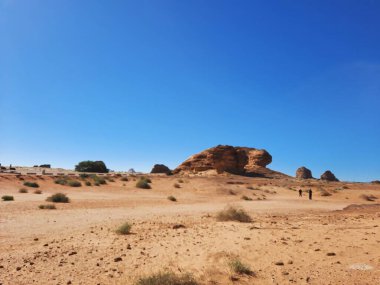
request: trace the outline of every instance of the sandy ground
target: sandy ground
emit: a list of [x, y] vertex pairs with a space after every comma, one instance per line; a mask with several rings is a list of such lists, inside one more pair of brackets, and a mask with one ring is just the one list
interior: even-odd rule
[[[161, 271], [190, 272], [202, 284], [380, 284], [380, 207], [377, 203], [364, 200], [361, 194], [371, 194], [380, 197], [380, 185], [360, 183], [326, 183], [315, 181], [306, 181], [251, 178], [235, 176], [201, 177], [152, 176], [152, 190], [137, 189], [133, 176], [126, 182], [116, 178], [104, 186], [84, 186], [76, 188], [54, 184], [54, 177], [19, 176], [2, 174], [0, 178], [0, 196], [13, 194], [15, 202], [0, 202], [0, 284], [6, 285], [25, 284], [134, 284], [136, 278]], [[215, 219], [217, 212], [230, 205], [245, 209], [253, 218], [253, 223], [220, 222]], [[72, 201], [67, 204], [56, 204], [57, 210], [42, 210], [37, 207], [45, 203], [47, 197], [56, 192], [66, 193]], [[227, 263], [234, 258], [238, 258], [250, 266], [256, 276], [245, 276], [232, 273]], [[17, 193], [25, 181], [38, 182], [42, 194], [34, 194], [34, 188], [26, 187], [29, 193]], [[132, 234], [123, 236], [115, 233], [116, 228], [127, 221], [133, 224]], [[298, 188], [314, 190], [314, 199], [310, 202], [306, 196], [298, 197]], [[321, 196], [320, 188], [325, 189], [332, 196]], [[172, 194], [179, 200], [173, 203], [166, 198]], [[252, 201], [241, 200], [242, 194], [251, 197]], [[173, 229], [174, 224], [182, 224], [185, 228]], [[174, 188], [174, 183], [180, 184], [182, 188]], [[353, 204], [363, 205], [359, 207], [348, 206]]]

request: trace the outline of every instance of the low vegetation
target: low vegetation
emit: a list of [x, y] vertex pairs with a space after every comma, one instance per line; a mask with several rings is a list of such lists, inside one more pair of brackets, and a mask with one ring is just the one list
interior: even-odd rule
[[61, 193], [58, 193], [54, 194], [46, 199], [46, 201], [50, 202], [59, 203], [69, 203], [70, 201], [68, 197], [67, 198], [66, 194]]
[[14, 201], [14, 197], [9, 195], [4, 195], [3, 197], [2, 195], [2, 200], [5, 201]]
[[363, 194], [359, 197], [367, 201], [373, 202], [377, 200], [379, 198], [373, 195]]
[[125, 182], [130, 180], [127, 179], [129, 178], [125, 176], [123, 176], [123, 178], [122, 176], [120, 180], [122, 181], [126, 181]]
[[39, 184], [35, 182], [33, 182], [25, 181], [23, 185], [28, 187], [37, 188], [39, 187]]
[[39, 209], [50, 209], [48, 210], [56, 209], [56, 206], [53, 204], [46, 204], [42, 205], [39, 205]]
[[241, 198], [242, 200], [251, 201], [252, 201], [252, 198], [249, 197], [245, 195], [244, 194]]
[[20, 188], [18, 192], [21, 193], [28, 193], [28, 190], [25, 188], [21, 188], [21, 190]]
[[250, 268], [249, 266], [243, 263], [237, 258], [230, 260], [229, 264], [230, 269], [236, 274], [242, 275], [246, 275], [253, 276], [254, 274], [254, 273]]
[[67, 182], [68, 186], [73, 187], [80, 187], [82, 186], [81, 182], [74, 180], [70, 180]]
[[136, 186], [137, 188], [146, 189], [151, 189], [151, 187], [149, 183], [151, 183], [151, 180], [148, 178], [142, 177], [137, 181]]
[[199, 285], [199, 283], [195, 280], [191, 274], [177, 274], [169, 272], [165, 272], [163, 273], [159, 273], [153, 274], [149, 276], [140, 278], [135, 283], [135, 285]]
[[233, 207], [229, 207], [221, 211], [217, 214], [217, 220], [222, 221], [236, 221], [244, 223], [248, 223], [252, 222], [252, 218], [242, 209], [237, 209]]
[[173, 187], [174, 185], [174, 188], [181, 188], [180, 184], [178, 183], [174, 183]]
[[131, 233], [132, 226], [129, 222], [125, 222], [124, 224], [119, 227], [116, 231], [116, 233], [122, 235], [126, 235]]
[[36, 190], [35, 189], [34, 194], [42, 194], [42, 191], [40, 190]]
[[172, 196], [168, 196], [167, 199], [171, 201], [176, 202], [177, 200], [174, 196], [170, 195]]
[[90, 181], [86, 181], [85, 184], [87, 186], [91, 186], [92, 185]]

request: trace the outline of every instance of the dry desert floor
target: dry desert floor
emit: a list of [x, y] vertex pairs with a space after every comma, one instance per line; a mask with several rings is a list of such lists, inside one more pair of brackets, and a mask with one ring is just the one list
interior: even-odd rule
[[[81, 182], [82, 187], [72, 187], [55, 184], [56, 177], [29, 175], [0, 174], [0, 196], [13, 195], [14, 201], [0, 201], [0, 285], [61, 284], [135, 284], [139, 278], [159, 272], [190, 273], [201, 284], [380, 284], [380, 205], [375, 201], [367, 201], [362, 195], [373, 195], [380, 198], [380, 185], [365, 183], [321, 182], [316, 180], [274, 179], [252, 178], [230, 175], [193, 177], [150, 175], [152, 189], [136, 189], [136, 177], [128, 176], [128, 181], [122, 181], [120, 177], [109, 178], [106, 185], [94, 186], [85, 186], [85, 179], [71, 178]], [[252, 216], [252, 223], [216, 220], [218, 212], [230, 206], [243, 209]], [[45, 199], [56, 192], [66, 193], [71, 203], [56, 203], [56, 210], [39, 209], [39, 205], [49, 203]], [[250, 275], [240, 274], [233, 271], [229, 265], [231, 260], [240, 260], [254, 272]], [[131, 234], [119, 235], [115, 231], [124, 221], [132, 224]], [[298, 197], [298, 189], [313, 189], [314, 196], [311, 202], [305, 193], [303, 197]], [[39, 188], [22, 186], [25, 181], [38, 182]], [[177, 198], [176, 203], [166, 198], [171, 195]], [[19, 193], [19, 188], [26, 188], [28, 193]], [[34, 194], [35, 189], [42, 190], [41, 194]], [[243, 200], [241, 196], [247, 196], [249, 200]]]

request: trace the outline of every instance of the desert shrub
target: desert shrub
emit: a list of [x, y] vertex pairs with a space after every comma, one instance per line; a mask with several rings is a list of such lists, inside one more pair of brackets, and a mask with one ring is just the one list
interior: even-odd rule
[[198, 285], [199, 283], [194, 279], [192, 275], [188, 274], [184, 274], [178, 275], [174, 273], [168, 272], [166, 273], [158, 273], [150, 275], [151, 276], [143, 277], [139, 278], [135, 285]]
[[79, 176], [80, 178], [85, 179], [89, 177], [90, 177], [90, 175], [86, 173], [80, 173]]
[[321, 196], [327, 197], [328, 196], [332, 196], [332, 194], [326, 190], [322, 188], [319, 188], [318, 191], [319, 191]]
[[184, 183], [184, 180], [182, 179], [178, 179], [177, 182], [180, 183]]
[[234, 273], [242, 275], [250, 275], [250, 276], [254, 275], [254, 273], [250, 268], [249, 266], [243, 263], [238, 259], [237, 258], [232, 260], [228, 264], [230, 268]]
[[115, 180], [111, 177], [105, 177], [107, 178], [104, 178], [110, 182], [115, 182]]
[[54, 181], [56, 185], [57, 184], [62, 185], [67, 185], [68, 181], [67, 178], [59, 178]]
[[28, 193], [28, 190], [25, 188], [21, 188], [21, 190], [20, 188], [18, 192], [21, 193]]
[[35, 189], [34, 194], [42, 194], [42, 191], [40, 190], [36, 190]]
[[167, 199], [171, 201], [176, 202], [177, 200], [174, 196], [170, 195], [172, 196], [168, 196]]
[[51, 210], [52, 209], [56, 209], [56, 206], [53, 204], [45, 204], [43, 205], [39, 205], [39, 209], [47, 209]]
[[91, 186], [92, 185], [90, 181], [86, 181], [85, 184], [87, 186]]
[[125, 235], [130, 234], [132, 226], [130, 223], [126, 222], [120, 226], [116, 231], [117, 234]]
[[108, 173], [109, 171], [103, 161], [81, 161], [83, 162], [79, 162], [78, 165], [75, 166], [75, 171], [81, 172], [104, 173]]
[[98, 185], [96, 186], [98, 186], [101, 184], [107, 184], [106, 180], [104, 178], [94, 175], [90, 176], [93, 178], [94, 182], [100, 184]]
[[136, 186], [137, 188], [146, 189], [151, 189], [151, 187], [149, 183], [146, 179], [142, 178], [141, 178], [137, 181]]
[[100, 186], [100, 183], [99, 182], [95, 182], [94, 185], [95, 186]]
[[129, 177], [124, 176], [123, 177], [122, 176], [120, 180], [123, 181], [129, 181], [128, 178]]
[[372, 195], [363, 194], [359, 197], [367, 201], [373, 202], [374, 201], [378, 199], [376, 196]]
[[173, 187], [174, 185], [174, 188], [181, 188], [180, 184], [176, 183], [174, 183]]
[[81, 182], [74, 180], [69, 180], [68, 183], [69, 186], [72, 187], [80, 187], [82, 186]]
[[38, 183], [34, 182], [30, 182], [26, 181], [23, 185], [28, 187], [37, 188], [39, 187]]
[[252, 198], [249, 197], [245, 195], [244, 194], [241, 198], [242, 200], [251, 201], [252, 201]]
[[142, 180], [144, 180], [148, 183], [152, 183], [151, 179], [147, 177], [143, 176], [139, 179]]
[[217, 214], [217, 220], [222, 221], [237, 221], [245, 223], [249, 223], [252, 222], [252, 218], [242, 209], [237, 209], [233, 207], [228, 207], [221, 211]]
[[69, 199], [66, 195], [66, 194], [61, 193], [57, 193], [55, 194], [54, 194], [46, 199], [46, 201], [50, 202], [61, 203], [69, 203]]
[[9, 195], [4, 195], [3, 197], [2, 195], [2, 200], [5, 201], [14, 201], [14, 197]]

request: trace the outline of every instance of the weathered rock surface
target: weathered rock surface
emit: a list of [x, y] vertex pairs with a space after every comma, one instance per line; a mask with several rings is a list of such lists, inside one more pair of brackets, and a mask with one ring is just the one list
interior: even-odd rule
[[162, 164], [155, 164], [152, 169], [151, 172], [152, 173], [160, 173], [171, 174], [172, 172], [168, 167]]
[[303, 167], [301, 167], [297, 169], [296, 174], [296, 178], [301, 179], [313, 179], [311, 170], [307, 169], [309, 168]]
[[323, 174], [322, 174], [320, 178], [321, 180], [330, 181], [339, 181], [335, 176], [330, 170], [325, 171]]
[[176, 168], [172, 173], [196, 173], [210, 170], [214, 170], [219, 174], [225, 172], [242, 175], [265, 177], [273, 177], [277, 175], [281, 176], [285, 176], [284, 174], [267, 169], [266, 166], [272, 162], [272, 156], [265, 150], [246, 147], [235, 147], [227, 145], [218, 145], [218, 146], [210, 148], [192, 156]]

